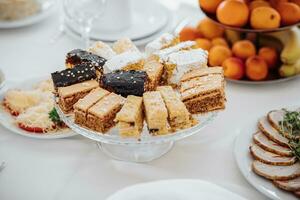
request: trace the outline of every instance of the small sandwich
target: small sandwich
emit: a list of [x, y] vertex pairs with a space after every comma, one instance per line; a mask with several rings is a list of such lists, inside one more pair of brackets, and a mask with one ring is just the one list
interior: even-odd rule
[[83, 126], [88, 127], [87, 120], [88, 109], [95, 105], [96, 103], [109, 94], [111, 93], [99, 87], [95, 89], [94, 89], [87, 95], [83, 98], [78, 101], [74, 106], [75, 119], [75, 123], [80, 125]]
[[163, 135], [168, 133], [169, 131], [168, 116], [168, 112], [160, 93], [161, 92], [155, 91], [150, 91], [152, 92], [148, 92], [144, 93], [143, 98], [146, 120], [148, 126], [149, 132], [153, 135]]
[[180, 91], [181, 95], [181, 99], [184, 103], [188, 109], [190, 113], [194, 114], [203, 113], [216, 110], [224, 109], [226, 100], [224, 89], [225, 91], [225, 85], [223, 73], [223, 69], [220, 67], [212, 67], [210, 68], [206, 68], [194, 70], [189, 72], [182, 77], [181, 82], [181, 86]]
[[174, 131], [178, 130], [179, 129], [185, 129], [191, 127], [193, 124], [192, 116], [191, 115], [184, 104], [180, 99], [180, 98], [172, 88], [171, 86], [161, 86], [157, 88], [157, 89], [160, 93], [165, 103], [166, 107], [168, 111], [168, 117], [170, 125]]
[[140, 53], [140, 52], [136, 46], [134, 44], [129, 38], [122, 38], [118, 40], [113, 44], [112, 49], [113, 47], [113, 49], [117, 54], [121, 54], [125, 52], [136, 52]]
[[115, 121], [114, 120], [117, 114], [123, 106], [125, 100], [126, 99], [121, 96], [114, 93], [109, 93], [111, 94], [107, 95], [90, 108], [89, 108], [88, 112], [86, 125], [91, 129], [97, 131], [101, 133], [106, 133], [109, 129], [115, 125]]
[[142, 130], [143, 128], [143, 113], [142, 102], [143, 98], [135, 96], [129, 95], [126, 100], [126, 102], [119, 113], [117, 115], [115, 121], [119, 123], [118, 124], [119, 132], [122, 137], [132, 137], [139, 138]]
[[138, 71], [134, 70], [126, 71], [122, 70], [118, 70], [113, 72], [102, 75], [101, 86], [104, 88], [112, 92], [114, 92], [123, 96], [126, 97], [129, 95], [142, 96], [144, 92], [148, 90], [148, 77], [146, 72], [144, 71]]
[[86, 96], [89, 92], [98, 87], [99, 87], [99, 83], [95, 80], [90, 80], [88, 81], [87, 81], [64, 87], [58, 87], [58, 103], [61, 109], [66, 113], [73, 111], [73, 107], [76, 102], [80, 99]]
[[89, 47], [88, 51], [101, 57], [106, 58], [104, 59], [108, 60], [115, 56], [116, 54], [110, 46], [101, 41], [98, 41], [93, 44], [93, 45]]

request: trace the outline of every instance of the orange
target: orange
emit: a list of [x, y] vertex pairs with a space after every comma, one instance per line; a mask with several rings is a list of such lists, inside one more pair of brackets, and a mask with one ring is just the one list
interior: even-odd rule
[[253, 57], [249, 57], [246, 62], [246, 76], [251, 80], [258, 81], [266, 79], [268, 75], [268, 67], [266, 63], [263, 59], [258, 56], [251, 56]]
[[273, 8], [275, 8], [280, 4], [286, 2], [288, 2], [288, 0], [269, 0], [270, 3]]
[[225, 60], [233, 55], [230, 49], [226, 47], [218, 45], [212, 47], [209, 52], [209, 56], [208, 61], [210, 66], [221, 66], [224, 61]]
[[211, 39], [217, 37], [221, 37], [223, 35], [224, 31], [224, 29], [216, 24], [211, 20], [209, 18], [205, 18], [201, 20], [200, 20], [197, 26], [197, 31], [201, 34], [206, 38]]
[[233, 54], [237, 57], [242, 59], [246, 59], [251, 56], [254, 56], [256, 53], [256, 49], [254, 45], [251, 41], [247, 40], [241, 40], [233, 44], [232, 49]]
[[224, 76], [228, 78], [233, 79], [239, 80], [239, 79], [243, 78], [243, 77], [245, 73], [245, 67], [243, 61], [241, 59], [234, 57], [228, 57], [222, 64], [222, 66], [224, 70]]
[[276, 49], [271, 47], [263, 47], [259, 49], [258, 56], [262, 58], [267, 64], [269, 68], [273, 68], [277, 66], [276, 65], [278, 61], [278, 55]]
[[194, 40], [199, 37], [197, 30], [193, 27], [186, 26], [188, 27], [184, 27], [180, 32], [179, 35], [180, 41], [183, 41]]
[[206, 12], [214, 14], [215, 13], [218, 6], [223, 0], [199, 0], [199, 4], [202, 9]]
[[296, 23], [299, 22], [300, 18], [300, 8], [297, 4], [293, 3], [286, 2], [284, 3], [280, 3], [277, 7], [277, 9], [281, 17], [281, 23], [284, 25], [291, 25]]
[[290, 0], [291, 3], [294, 3], [298, 5], [299, 7], [300, 5], [300, 0]]
[[280, 25], [280, 20], [281, 18], [279, 14], [275, 9], [268, 7], [260, 7], [256, 8], [251, 12], [250, 23], [253, 29], [267, 29], [278, 28]]
[[222, 23], [226, 25], [237, 27], [241, 27], [245, 25], [248, 22], [249, 12], [248, 6], [243, 1], [231, 0], [225, 0], [218, 6], [217, 11], [217, 19]]
[[251, 11], [258, 7], [271, 7], [270, 3], [266, 1], [260, 0], [255, 0], [251, 2], [249, 6], [250, 11]]
[[210, 40], [203, 38], [199, 38], [195, 40], [197, 47], [205, 50], [209, 51], [212, 46], [212, 44]]
[[220, 37], [217, 37], [213, 39], [212, 40], [211, 42], [213, 46], [220, 45], [228, 47], [228, 43], [227, 42], [224, 38]]

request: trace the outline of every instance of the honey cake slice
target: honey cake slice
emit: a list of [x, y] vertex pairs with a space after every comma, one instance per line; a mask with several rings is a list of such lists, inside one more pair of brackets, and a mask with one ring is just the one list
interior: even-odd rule
[[144, 58], [142, 54], [138, 52], [125, 52], [121, 54], [119, 54], [117, 55], [107, 61], [104, 66], [105, 70], [108, 70], [109, 72], [117, 70], [140, 70], [143, 68], [144, 62]]
[[153, 58], [148, 58], [145, 63], [143, 70], [147, 73], [149, 81], [148, 85], [148, 89], [151, 90], [155, 90], [158, 85], [160, 84], [163, 72], [163, 68], [164, 69], [162, 64], [152, 57]]
[[107, 95], [111, 93], [99, 87], [95, 89], [94, 89], [87, 95], [83, 98], [78, 101], [73, 107], [74, 107], [75, 119], [75, 123], [84, 126], [86, 126], [87, 117], [88, 109], [92, 107], [94, 105], [101, 99]]
[[187, 81], [194, 78], [199, 77], [215, 74], [221, 74], [223, 77], [223, 68], [221, 67], [209, 67], [207, 68], [198, 68], [184, 74], [181, 78], [181, 82]]
[[92, 90], [98, 87], [99, 87], [99, 83], [95, 80], [91, 80], [87, 81], [64, 87], [58, 87], [58, 99], [59, 97], [58, 103], [63, 111], [66, 113], [72, 112], [74, 104], [80, 99], [84, 97]]
[[[211, 79], [213, 80], [207, 82], [204, 84], [198, 84], [197, 86], [191, 85], [187, 85], [188, 89], [182, 92], [181, 93], [181, 99], [184, 103], [189, 111], [193, 114], [204, 113], [206, 112], [225, 108], [225, 104], [226, 100], [224, 90], [224, 83], [223, 79]], [[190, 83], [193, 84], [195, 83]]]
[[179, 37], [177, 36], [175, 36], [169, 33], [163, 33], [161, 36], [149, 43], [145, 46], [145, 50], [146, 54], [150, 55], [151, 54], [162, 49], [164, 49], [175, 45], [179, 43]]
[[109, 129], [115, 125], [114, 119], [115, 119], [117, 113], [119, 112], [123, 105], [125, 100], [123, 97], [114, 93], [110, 93], [110, 94], [104, 97], [88, 110], [87, 120], [86, 125], [89, 128], [96, 131], [103, 133], [107, 132]]
[[185, 105], [181, 100], [179, 96], [176, 93], [171, 86], [161, 86], [156, 89], [160, 92], [160, 93], [165, 103], [166, 107], [168, 111], [168, 117], [170, 125], [174, 131], [178, 130], [179, 129], [183, 129], [188, 128], [192, 126], [192, 117]]
[[160, 92], [156, 91], [152, 91], [148, 92], [144, 92], [143, 98], [146, 120], [148, 128], [150, 133], [154, 135], [163, 135], [168, 133], [169, 131], [168, 116], [168, 112], [166, 108], [163, 100], [160, 94]]
[[113, 46], [112, 47], [114, 51], [118, 54], [120, 54], [126, 52], [139, 52], [138, 48], [136, 47], [132, 41], [128, 38], [122, 38], [118, 40], [113, 44]]
[[224, 76], [221, 74], [210, 74], [206, 76], [204, 76], [196, 77], [192, 79], [186, 80], [188, 81], [181, 82], [180, 92], [183, 92], [189, 89], [199, 86], [209, 84], [216, 82], [219, 83], [224, 81]]
[[118, 122], [118, 126], [120, 135], [124, 137], [132, 137], [139, 138], [142, 130], [143, 128], [143, 118], [142, 97], [132, 96], [134, 95], [129, 95], [127, 98], [125, 103], [121, 110], [117, 115], [115, 121]]

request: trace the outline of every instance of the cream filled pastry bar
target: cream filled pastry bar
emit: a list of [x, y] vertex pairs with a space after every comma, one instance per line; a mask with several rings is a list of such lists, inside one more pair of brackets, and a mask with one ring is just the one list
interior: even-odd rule
[[104, 66], [105, 70], [112, 71], [124, 69], [122, 70], [140, 70], [143, 68], [144, 62], [144, 58], [142, 54], [138, 52], [125, 52], [115, 56], [106, 62]]
[[108, 60], [115, 56], [116, 55], [116, 51], [115, 53], [112, 48], [107, 44], [101, 41], [98, 41], [93, 44], [93, 45], [89, 47], [88, 51], [101, 57], [106, 58], [104, 59]]
[[[225, 88], [225, 84], [223, 74], [224, 73], [218, 74], [205, 73], [203, 69], [201, 73], [199, 73], [199, 70], [195, 70], [188, 73], [191, 74], [208, 74], [188, 79], [185, 78], [189, 76], [183, 76], [185, 77], [181, 82], [181, 86], [180, 90], [181, 94], [181, 98], [184, 103], [188, 109], [192, 114], [203, 113], [215, 110], [224, 109], [225, 107], [226, 99], [224, 90]], [[208, 71], [212, 72], [211, 68], [207, 68]], [[214, 70], [218, 71], [219, 69]]]
[[120, 135], [124, 137], [134, 137], [139, 138], [142, 130], [143, 128], [143, 112], [142, 97], [132, 96], [134, 95], [129, 95], [127, 98], [125, 103], [121, 110], [117, 115], [115, 121], [118, 122], [118, 126]]
[[150, 91], [152, 92], [148, 92], [144, 93], [143, 98], [146, 120], [148, 127], [149, 132], [154, 135], [163, 135], [168, 133], [169, 131], [168, 116], [168, 112], [166, 108], [160, 92], [156, 91]]
[[191, 115], [187, 109], [185, 105], [181, 100], [179, 95], [173, 90], [171, 86], [161, 86], [156, 89], [160, 92], [160, 93], [165, 103], [166, 107], [168, 111], [168, 117], [171, 128], [172, 126], [173, 131], [175, 131], [179, 129], [183, 129], [191, 127], [193, 124], [192, 116]]
[[115, 119], [117, 113], [119, 112], [123, 105], [125, 100], [123, 97], [114, 93], [109, 93], [111, 94], [107, 95], [99, 101], [93, 106], [88, 110], [87, 120], [86, 124], [90, 129], [103, 133], [107, 132], [109, 129], [115, 125], [114, 119]]
[[168, 33], [164, 33], [158, 38], [151, 42], [146, 45], [145, 49], [145, 53], [149, 55], [157, 51], [173, 46], [179, 43], [179, 37]]
[[64, 87], [58, 87], [58, 103], [63, 111], [66, 113], [67, 113], [73, 110], [73, 105], [80, 99], [84, 97], [92, 90], [98, 87], [99, 87], [99, 83], [95, 80], [89, 80], [91, 81], [87, 81]]
[[82, 126], [88, 127], [87, 120], [88, 109], [92, 107], [94, 105], [104, 97], [111, 93], [99, 87], [95, 89], [94, 89], [87, 95], [83, 98], [78, 101], [74, 106], [75, 122], [76, 123]]
[[139, 52], [138, 48], [134, 45], [134, 43], [128, 38], [122, 38], [118, 40], [113, 44], [112, 48], [117, 54], [121, 54], [125, 52]]

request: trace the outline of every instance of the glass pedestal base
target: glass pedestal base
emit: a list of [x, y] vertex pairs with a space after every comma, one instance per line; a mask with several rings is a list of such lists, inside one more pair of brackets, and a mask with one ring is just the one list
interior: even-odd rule
[[148, 162], [153, 160], [159, 158], [165, 154], [170, 151], [174, 144], [174, 142], [171, 142], [159, 144], [140, 144], [134, 145], [110, 144], [100, 143], [101, 142], [97, 143], [100, 149], [106, 154], [114, 159], [123, 161], [134, 162]]

